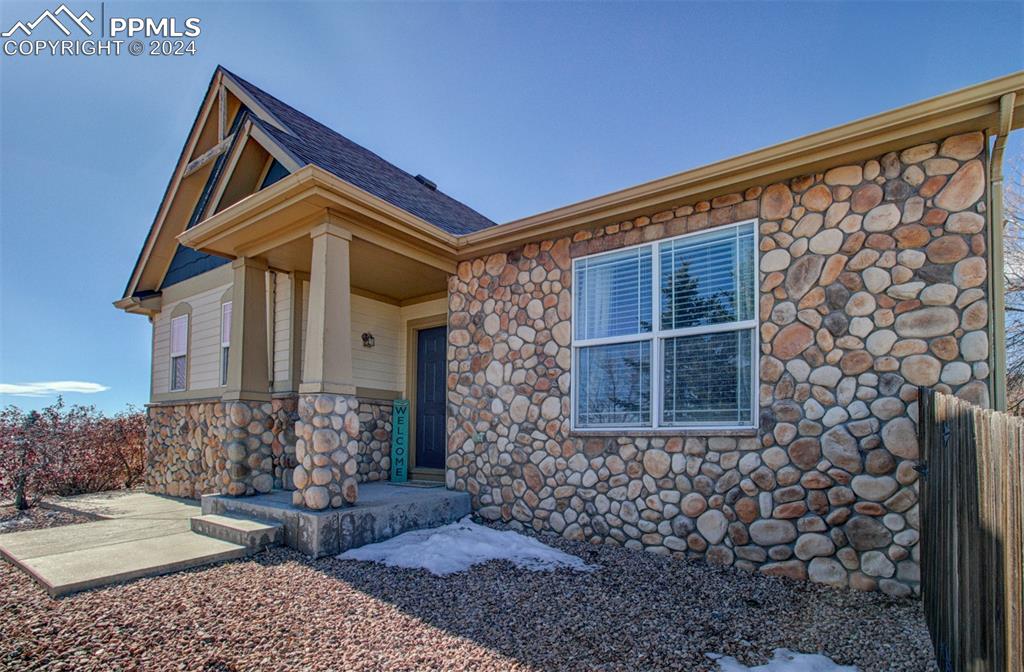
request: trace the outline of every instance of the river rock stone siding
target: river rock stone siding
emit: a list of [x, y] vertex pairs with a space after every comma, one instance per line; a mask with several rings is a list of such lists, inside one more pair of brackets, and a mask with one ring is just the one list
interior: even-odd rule
[[299, 420], [296, 424], [296, 458], [298, 463], [293, 472], [293, 504], [316, 510], [339, 507], [356, 502], [358, 494], [359, 453], [361, 429], [358, 398], [351, 395], [321, 393], [300, 395], [298, 403]]
[[[905, 149], [873, 159], [672, 209], [461, 263], [449, 283], [448, 416], [447, 486], [469, 492], [480, 515], [596, 543], [617, 544], [841, 586], [905, 596], [919, 589], [916, 414], [916, 385], [930, 386], [987, 406], [988, 353], [985, 242], [985, 179], [983, 134], [972, 133]], [[756, 433], [634, 433], [616, 436], [570, 434], [571, 258], [754, 218], [758, 219], [760, 252], [760, 422]]]
[[391, 401], [360, 397], [358, 411], [360, 427], [357, 480], [361, 482], [383, 480], [389, 480], [393, 405]]
[[259, 402], [239, 402], [201, 401], [149, 406], [146, 454], [147, 462], [147, 486], [150, 492], [197, 499], [203, 494], [214, 493], [239, 495], [269, 492], [287, 473], [287, 445], [294, 446], [293, 417], [295, 398]]

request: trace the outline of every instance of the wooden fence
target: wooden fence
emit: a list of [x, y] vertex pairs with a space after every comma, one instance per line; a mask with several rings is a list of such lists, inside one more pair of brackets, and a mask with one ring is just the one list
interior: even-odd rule
[[921, 388], [919, 396], [920, 441], [923, 478], [920, 483], [922, 593], [926, 618], [941, 671], [962, 672], [1018, 672], [1024, 669], [1024, 472], [1024, 419], [975, 407], [955, 397]]

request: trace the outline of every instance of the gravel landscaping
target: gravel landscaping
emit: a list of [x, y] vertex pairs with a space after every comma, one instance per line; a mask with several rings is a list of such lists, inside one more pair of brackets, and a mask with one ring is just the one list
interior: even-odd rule
[[746, 665], [768, 661], [776, 647], [825, 652], [840, 664], [856, 664], [862, 670], [935, 670], [919, 602], [831, 588], [661, 557], [653, 554], [543, 537], [545, 542], [600, 567], [594, 572], [533, 572], [502, 561], [477, 566], [467, 572], [440, 578], [427, 572], [331, 558], [312, 561], [289, 549], [276, 549], [248, 559], [93, 591], [54, 602], [24, 574], [0, 562], [0, 669], [93, 670], [143, 669], [218, 670], [295, 669], [340, 670], [717, 670], [707, 651], [733, 655]]

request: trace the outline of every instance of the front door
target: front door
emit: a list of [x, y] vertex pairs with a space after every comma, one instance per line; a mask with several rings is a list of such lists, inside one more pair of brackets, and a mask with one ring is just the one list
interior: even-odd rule
[[447, 335], [445, 326], [418, 330], [416, 377], [415, 440], [415, 467], [421, 469], [443, 469], [445, 464], [446, 446], [446, 415], [445, 406], [446, 384], [446, 357]]

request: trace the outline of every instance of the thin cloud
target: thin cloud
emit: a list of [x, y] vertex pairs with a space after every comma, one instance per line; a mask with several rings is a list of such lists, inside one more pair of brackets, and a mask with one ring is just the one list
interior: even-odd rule
[[13, 396], [36, 397], [51, 396], [61, 394], [77, 393], [82, 394], [91, 394], [105, 391], [111, 388], [97, 383], [78, 381], [53, 381], [51, 382], [41, 382], [14, 384], [0, 383], [0, 394]]

